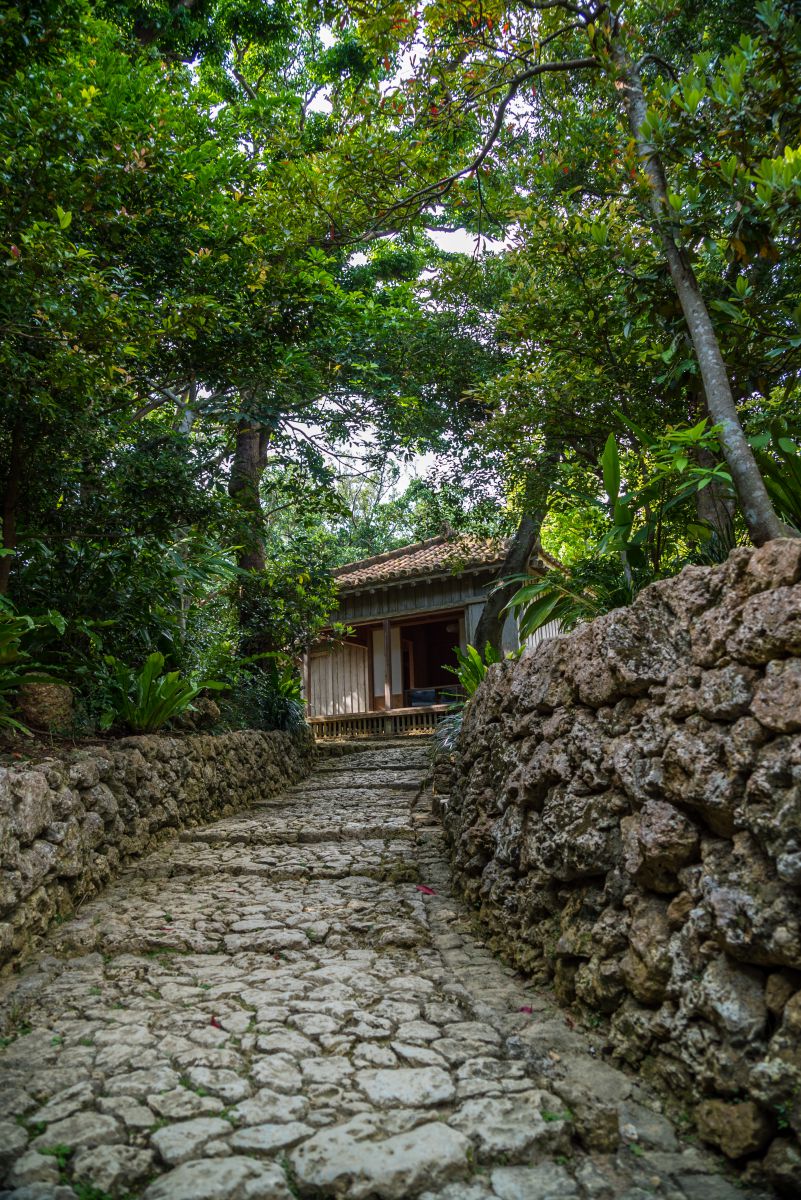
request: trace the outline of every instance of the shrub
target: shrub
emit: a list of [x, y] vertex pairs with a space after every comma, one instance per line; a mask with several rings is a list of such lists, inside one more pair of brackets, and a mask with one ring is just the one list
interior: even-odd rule
[[0, 604], [0, 732], [11, 730], [29, 735], [31, 731], [12, 715], [15, 709], [14, 696], [24, 684], [37, 682], [46, 683], [53, 682], [52, 678], [40, 671], [21, 643], [36, 629], [36, 623], [31, 617], [19, 614], [7, 603]]
[[435, 753], [451, 753], [455, 748], [461, 731], [464, 709], [468, 701], [475, 693], [485, 677], [489, 666], [502, 661], [501, 656], [488, 643], [484, 659], [475, 647], [469, 644], [464, 652], [460, 649], [456, 649], [457, 667], [446, 666], [447, 670], [456, 675], [463, 695], [454, 694], [454, 700], [449, 715], [439, 722], [436, 728], [434, 737]]
[[103, 727], [108, 728], [120, 719], [132, 731], [138, 733], [152, 732], [161, 728], [169, 721], [192, 708], [192, 702], [201, 690], [220, 690], [225, 684], [208, 681], [197, 683], [181, 675], [179, 671], [163, 672], [165, 656], [155, 651], [147, 659], [143, 668], [138, 671], [108, 656], [106, 662], [111, 671], [111, 694], [113, 707], [105, 712], [102, 722]]
[[223, 709], [223, 722], [230, 727], [293, 731], [305, 725], [305, 705], [302, 697], [300, 676], [292, 664], [282, 662], [272, 655], [260, 656], [263, 662], [251, 661], [240, 664]]

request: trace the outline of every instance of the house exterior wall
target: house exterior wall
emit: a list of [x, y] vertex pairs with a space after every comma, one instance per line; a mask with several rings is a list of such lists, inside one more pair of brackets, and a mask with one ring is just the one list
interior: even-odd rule
[[[484, 606], [484, 600], [469, 604], [466, 609], [465, 626], [465, 634], [467, 643], [475, 646], [475, 635]], [[509, 614], [504, 622], [501, 639], [503, 654], [516, 652], [520, 646], [516, 621], [513, 615]]]
[[470, 645], [475, 645], [475, 635], [478, 624], [484, 605], [483, 601], [470, 604], [465, 608], [465, 634], [466, 642]]
[[346, 643], [329, 650], [311, 654], [309, 666], [309, 691], [307, 709], [309, 716], [334, 715], [344, 715], [368, 711], [371, 707], [368, 673], [368, 654], [367, 647]]
[[[373, 702], [367, 707], [371, 709], [383, 707], [384, 699], [385, 668], [384, 663], [384, 641], [383, 628], [376, 628], [372, 632], [373, 686]], [[390, 630], [391, 646], [391, 690], [394, 704], [399, 696], [398, 703], [402, 703], [403, 690], [400, 629], [394, 628]]]
[[461, 608], [471, 602], [483, 605], [487, 588], [494, 578], [493, 571], [468, 573], [462, 576], [451, 575], [429, 580], [411, 580], [384, 587], [343, 594], [332, 619], [346, 624], [397, 617], [448, 609]]
[[541, 627], [533, 634], [526, 639], [524, 653], [527, 655], [534, 653], [539, 645], [543, 642], [551, 638], [556, 637], [561, 635], [563, 631], [559, 621], [551, 621]]
[[508, 614], [502, 630], [501, 640], [502, 650], [504, 654], [508, 652], [516, 652], [520, 645], [516, 618], [512, 614]]
[[[309, 716], [336, 716], [379, 711], [385, 708], [385, 648], [383, 622], [390, 622], [391, 664], [391, 707], [396, 708], [404, 705], [403, 645], [409, 645], [412, 655], [412, 676], [415, 640], [407, 628], [419, 619], [421, 624], [446, 615], [459, 625], [452, 642], [465, 648], [467, 644], [475, 644], [475, 634], [488, 591], [497, 578], [498, 563], [485, 568], [423, 579], [408, 579], [342, 593], [331, 621], [353, 626], [369, 626], [359, 634], [367, 646], [346, 645], [345, 654], [312, 651], [308, 671]], [[518, 651], [519, 643], [516, 620], [510, 615], [503, 626], [502, 645], [504, 653]], [[420, 681], [415, 679], [409, 686], [418, 686]]]

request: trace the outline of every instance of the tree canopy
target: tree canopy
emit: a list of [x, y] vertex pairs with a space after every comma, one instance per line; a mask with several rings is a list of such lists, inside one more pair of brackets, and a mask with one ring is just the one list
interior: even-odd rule
[[[1, 582], [5, 620], [28, 618], [40, 666], [81, 688], [88, 730], [105, 710], [111, 655], [134, 668], [156, 650], [176, 669], [229, 675], [232, 688], [266, 663], [288, 673], [332, 610], [329, 565], [451, 528], [509, 533], [518, 559], [541, 539], [571, 570], [621, 573], [622, 587], [678, 569], [683, 562], [724, 555], [739, 537], [762, 542], [801, 523], [801, 478], [797, 458], [801, 332], [801, 29], [796, 5], [775, 0], [629, 0], [617, 8], [572, 0], [429, 4], [221, 0], [76, 0], [56, 5], [44, 0], [0, 13], [0, 216], [4, 286], [0, 294], [0, 355], [7, 391], [0, 420]], [[437, 457], [432, 478], [388, 491], [395, 467], [425, 452]], [[622, 484], [610, 496], [600, 462], [613, 434]], [[442, 250], [451, 233], [475, 239], [475, 253]], [[500, 590], [493, 622], [512, 593]]]

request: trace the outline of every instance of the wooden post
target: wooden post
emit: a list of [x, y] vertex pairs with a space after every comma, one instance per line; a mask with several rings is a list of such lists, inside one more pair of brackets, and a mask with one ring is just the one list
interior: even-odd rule
[[[402, 642], [402, 649], [404, 644], [408, 651], [409, 673], [409, 689], [415, 689], [415, 674], [414, 651], [414, 644], [411, 639], [407, 639]], [[403, 700], [406, 704], [406, 698], [404, 694]]]
[[308, 651], [303, 657], [302, 671], [303, 689], [304, 698], [306, 702], [306, 709], [307, 715], [312, 715], [311, 710], [311, 656]]
[[384, 619], [383, 624], [384, 646], [384, 690], [385, 710], [391, 709], [392, 705], [392, 662], [391, 629], [389, 619]]
[[367, 633], [367, 670], [368, 680], [367, 703], [367, 711], [371, 712], [375, 710], [375, 680], [374, 649], [373, 628], [368, 626]]

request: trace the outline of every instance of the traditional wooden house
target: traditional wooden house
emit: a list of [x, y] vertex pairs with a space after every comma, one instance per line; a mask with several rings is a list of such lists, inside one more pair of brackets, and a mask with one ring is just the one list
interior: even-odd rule
[[[469, 535], [445, 535], [346, 565], [334, 571], [339, 600], [331, 621], [349, 628], [344, 641], [325, 634], [305, 659], [305, 691], [309, 718], [318, 736], [371, 735], [421, 731], [432, 728], [446, 711], [457, 682], [447, 667], [456, 665], [456, 648], [472, 643], [488, 590], [499, 577], [508, 546], [507, 539], [484, 539]], [[503, 631], [504, 650], [518, 649], [516, 621], [509, 617]], [[529, 563], [532, 574], [543, 573], [546, 568], [541, 551]]]

